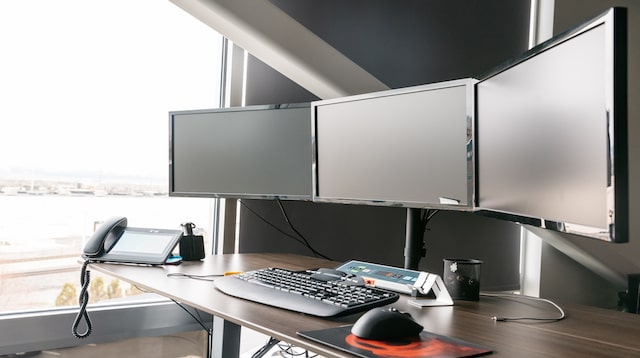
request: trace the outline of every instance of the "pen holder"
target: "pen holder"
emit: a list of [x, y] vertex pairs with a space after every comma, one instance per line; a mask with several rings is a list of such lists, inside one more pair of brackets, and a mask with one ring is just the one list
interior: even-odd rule
[[193, 235], [192, 229], [195, 227], [195, 224], [189, 222], [181, 224], [183, 231], [183, 235], [180, 240], [179, 247], [180, 255], [184, 261], [194, 261], [203, 259], [205, 257], [203, 236], [197, 235]]
[[443, 277], [444, 283], [447, 288], [452, 299], [475, 301], [479, 301], [480, 283], [480, 267], [483, 261], [472, 259], [444, 259], [444, 270]]
[[190, 235], [184, 236], [180, 239], [179, 248], [180, 255], [184, 261], [191, 261], [200, 260], [205, 257], [204, 248], [204, 243], [203, 236]]

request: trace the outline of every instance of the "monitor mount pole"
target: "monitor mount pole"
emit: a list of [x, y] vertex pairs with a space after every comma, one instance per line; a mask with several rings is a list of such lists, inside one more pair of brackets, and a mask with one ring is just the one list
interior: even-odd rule
[[421, 216], [421, 209], [413, 208], [408, 208], [407, 213], [405, 235], [405, 248], [404, 252], [405, 260], [404, 268], [414, 270], [418, 270], [419, 262], [421, 258], [425, 256], [426, 250], [424, 247], [424, 225]]

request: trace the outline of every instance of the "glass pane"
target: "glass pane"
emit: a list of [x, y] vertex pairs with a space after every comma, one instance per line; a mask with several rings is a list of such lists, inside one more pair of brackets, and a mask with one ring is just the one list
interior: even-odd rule
[[[77, 303], [79, 288], [79, 255], [84, 244], [99, 223], [112, 216], [127, 216], [130, 226], [179, 229], [182, 222], [193, 221], [208, 244], [211, 240], [211, 199], [168, 198], [168, 112], [172, 110], [215, 108], [219, 104], [221, 36], [208, 27], [168, 1], [142, 0], [117, 0], [106, 2], [79, 0], [5, 0], [0, 3], [0, 48], [3, 54], [0, 64], [0, 109], [3, 118], [0, 133], [0, 283], [0, 312], [37, 309]], [[94, 274], [95, 296], [118, 299], [136, 290], [121, 282]]]

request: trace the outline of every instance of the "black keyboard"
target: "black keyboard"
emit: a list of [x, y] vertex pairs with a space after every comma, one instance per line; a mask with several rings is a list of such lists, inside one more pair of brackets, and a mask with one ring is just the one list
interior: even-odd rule
[[316, 316], [325, 317], [339, 316], [367, 310], [395, 302], [400, 297], [397, 293], [357, 284], [343, 277], [324, 281], [311, 276], [317, 273], [313, 271], [294, 271], [278, 268], [266, 268], [219, 278], [214, 281], [216, 288], [229, 295], [281, 308]]

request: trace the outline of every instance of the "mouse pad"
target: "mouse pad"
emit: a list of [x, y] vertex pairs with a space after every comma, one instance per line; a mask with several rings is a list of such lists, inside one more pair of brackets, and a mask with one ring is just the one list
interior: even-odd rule
[[429, 357], [473, 357], [493, 353], [490, 348], [457, 339], [428, 332], [423, 330], [419, 337], [393, 340], [366, 340], [357, 337], [350, 332], [352, 325], [347, 325], [328, 329], [298, 332], [300, 336], [313, 340], [364, 358]]

